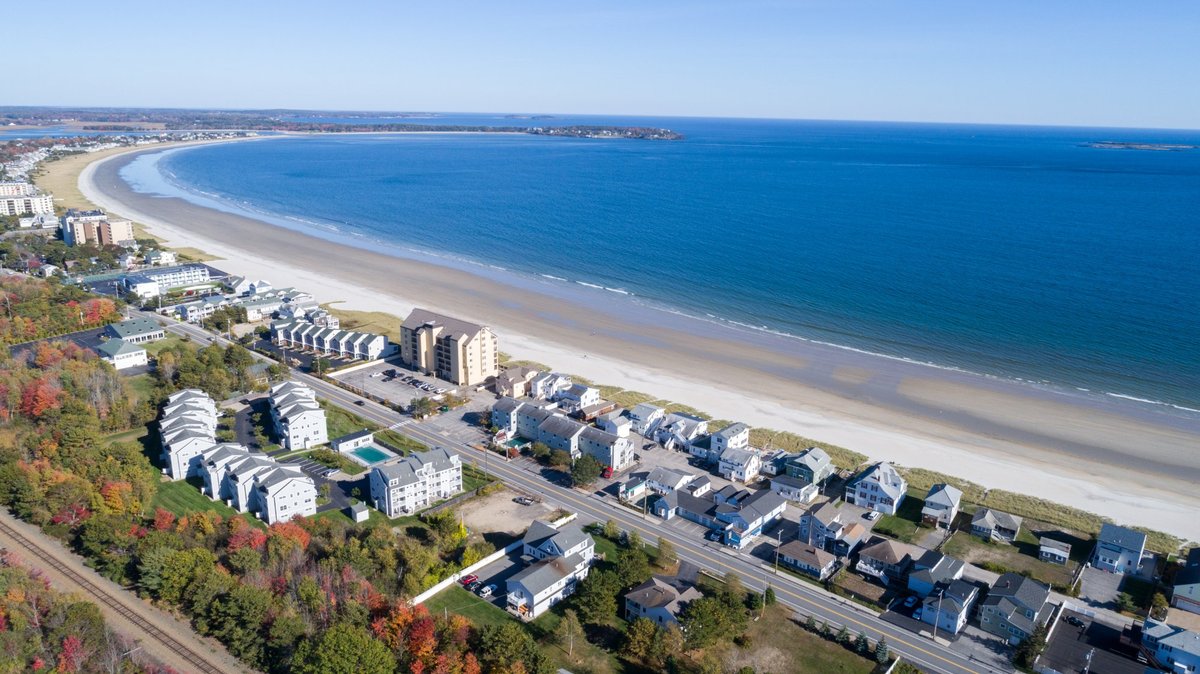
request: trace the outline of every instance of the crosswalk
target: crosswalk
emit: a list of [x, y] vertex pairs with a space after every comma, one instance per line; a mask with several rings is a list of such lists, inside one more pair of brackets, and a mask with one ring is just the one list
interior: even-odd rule
[[396, 430], [400, 428], [414, 423], [414, 420], [410, 419], [403, 419], [389, 426], [389, 430]]

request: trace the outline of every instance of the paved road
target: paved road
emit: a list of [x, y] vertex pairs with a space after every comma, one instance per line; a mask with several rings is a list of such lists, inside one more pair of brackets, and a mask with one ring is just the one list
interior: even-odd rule
[[[771, 566], [757, 559], [684, 535], [651, 516], [647, 518], [619, 504], [610, 497], [602, 498], [578, 490], [552, 484], [541, 477], [494, 456], [488, 460], [487, 471], [521, 492], [541, 494], [549, 501], [577, 513], [584, 522], [613, 519], [626, 530], [638, 531], [645, 541], [653, 541], [662, 536], [674, 544], [681, 559], [718, 575], [735, 572], [748, 588], [762, 590], [768, 585], [773, 587], [780, 602], [805, 616], [812, 615], [835, 626], [846, 625], [852, 634], [862, 630], [873, 640], [885, 634], [891, 650], [926, 671], [947, 674], [961, 674], [983, 672], [1012, 672], [1011, 666], [994, 662], [982, 663], [884, 621], [872, 611], [785, 575], [775, 575]], [[408, 418], [386, 407], [368, 401], [363, 407], [355, 404], [360, 398], [332, 384], [294, 370], [292, 379], [310, 386], [319, 395], [336, 405], [385, 427], [390, 427]], [[432, 446], [440, 446], [458, 453], [465, 462], [481, 466], [483, 458], [480, 452], [455, 439], [434, 431], [423, 424], [410, 423], [397, 428], [398, 432]], [[171, 331], [188, 335], [197, 342], [206, 344], [212, 341], [226, 342], [192, 325], [173, 322], [167, 326]]]

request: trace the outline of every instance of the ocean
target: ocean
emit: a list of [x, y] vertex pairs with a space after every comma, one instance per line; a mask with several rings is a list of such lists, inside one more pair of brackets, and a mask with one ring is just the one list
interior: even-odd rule
[[662, 126], [686, 134], [684, 141], [590, 140], [507, 134], [354, 135], [297, 137], [197, 147], [136, 160], [122, 174], [141, 189], [172, 194], [326, 236], [562, 285], [699, 318], [1009, 379], [1180, 408], [1200, 408], [1200, 152], [1091, 148], [1092, 141], [1200, 144], [1200, 132], [758, 120], [562, 117], [547, 120], [452, 114], [428, 119], [380, 118], [379, 122], [512, 125], [601, 124]]

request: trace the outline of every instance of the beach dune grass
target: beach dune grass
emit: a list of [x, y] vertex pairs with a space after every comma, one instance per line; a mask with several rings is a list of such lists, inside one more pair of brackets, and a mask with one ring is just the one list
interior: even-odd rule
[[336, 306], [341, 302], [333, 302], [320, 305], [339, 319], [342, 329], [386, 335], [393, 343], [398, 343], [400, 339], [400, 327], [401, 319], [387, 312], [352, 310]]
[[936, 484], [941, 483], [948, 484], [957, 488], [963, 492], [963, 501], [977, 504], [983, 502], [986, 492], [985, 488], [975, 483], [938, 472], [921, 468], [898, 468], [899, 471], [908, 482], [910, 494], [915, 491], [920, 493], [922, 497], [928, 494], [929, 488]]

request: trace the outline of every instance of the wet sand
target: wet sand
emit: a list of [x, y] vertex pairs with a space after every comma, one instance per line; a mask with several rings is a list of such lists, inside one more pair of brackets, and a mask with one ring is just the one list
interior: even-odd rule
[[721, 418], [790, 431], [854, 449], [876, 459], [941, 471], [988, 486], [1038, 496], [1101, 514], [1121, 523], [1141, 525], [1200, 541], [1200, 497], [1194, 485], [1200, 482], [1200, 415], [1051, 390], [710, 323], [532, 279], [503, 278], [483, 268], [459, 268], [381, 253], [349, 238], [332, 241], [173, 198], [134, 193], [118, 174], [136, 153], [163, 151], [154, 147], [93, 162], [79, 177], [80, 191], [99, 206], [139, 222], [172, 245], [199, 248], [222, 259], [212, 264], [229, 272], [310, 290], [320, 302], [343, 301], [346, 308], [406, 314], [415, 304], [494, 326], [504, 351], [593, 379], [688, 404]]

